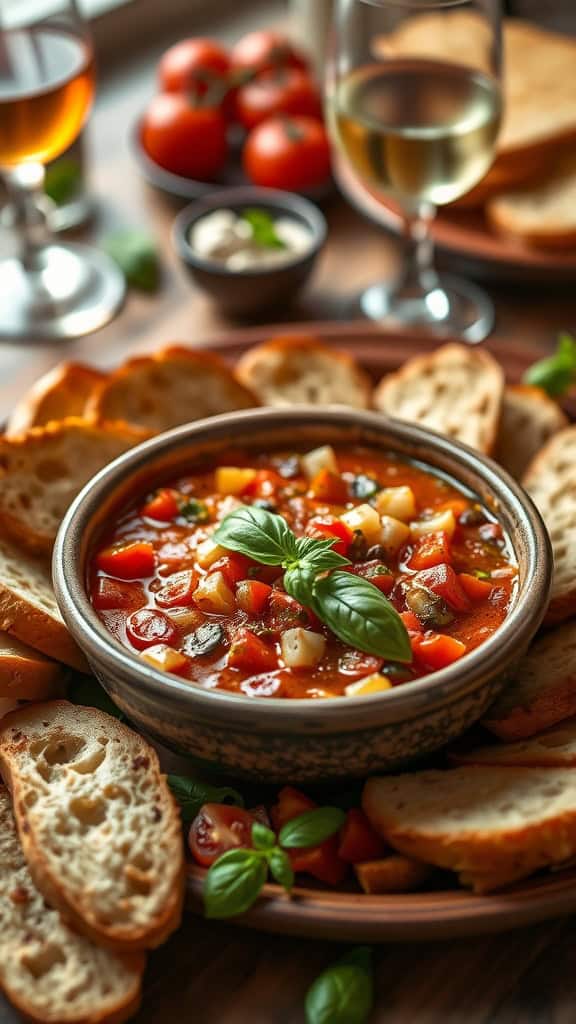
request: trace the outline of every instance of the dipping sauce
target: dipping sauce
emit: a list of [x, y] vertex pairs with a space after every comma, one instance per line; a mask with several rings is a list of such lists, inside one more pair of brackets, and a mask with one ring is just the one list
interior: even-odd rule
[[266, 210], [258, 208], [248, 208], [240, 212], [224, 209], [217, 210], [202, 217], [191, 226], [188, 241], [196, 255], [206, 260], [218, 263], [232, 271], [241, 271], [282, 265], [305, 253], [312, 247], [312, 237], [310, 231], [295, 218], [288, 216], [273, 218]]
[[[202, 686], [242, 693], [249, 697], [320, 698], [382, 693], [446, 667], [486, 641], [502, 623], [514, 599], [518, 573], [502, 526], [474, 498], [428, 468], [365, 446], [322, 447], [306, 453], [284, 451], [265, 456], [236, 450], [218, 457], [218, 465], [190, 473], [129, 504], [113, 524], [92, 559], [89, 585], [93, 606], [112, 636], [154, 666]], [[219, 545], [212, 537], [219, 523], [244, 506], [254, 506], [267, 512], [273, 522], [297, 536], [326, 540], [349, 563], [338, 570], [371, 583], [370, 592], [398, 612], [409, 657], [399, 664], [344, 642], [320, 619], [321, 609], [307, 607], [286, 592], [284, 569]]]

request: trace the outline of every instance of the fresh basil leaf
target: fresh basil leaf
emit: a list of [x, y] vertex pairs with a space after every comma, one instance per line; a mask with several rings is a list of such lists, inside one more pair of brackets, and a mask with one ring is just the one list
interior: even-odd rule
[[256, 850], [270, 850], [276, 845], [276, 837], [274, 832], [259, 822], [255, 822], [252, 828], [252, 839], [253, 845]]
[[185, 776], [167, 775], [167, 782], [180, 807], [183, 822], [191, 822], [197, 815], [204, 803], [227, 803], [239, 807], [244, 807], [244, 801], [242, 795], [234, 789], [229, 787], [221, 787], [209, 784], [197, 779]]
[[309, 608], [313, 602], [313, 590], [316, 577], [316, 572], [314, 569], [310, 570], [304, 566], [298, 566], [294, 568], [287, 570], [284, 575], [284, 587], [287, 593], [301, 604]]
[[339, 639], [353, 647], [388, 660], [408, 663], [412, 661], [412, 650], [406, 629], [398, 613], [381, 592], [368, 580], [348, 572], [336, 571], [316, 581], [314, 592], [314, 609], [322, 620], [335, 634]]
[[125, 230], [111, 235], [105, 238], [102, 243], [104, 249], [108, 254], [118, 265], [123, 272], [128, 283], [138, 289], [148, 292], [153, 292], [157, 290], [160, 279], [160, 269], [158, 257], [154, 242], [148, 235], [141, 231], [133, 230]]
[[263, 564], [270, 565], [281, 565], [297, 560], [296, 537], [281, 516], [253, 506], [244, 506], [226, 515], [213, 535], [215, 541], [223, 547], [246, 555]]
[[323, 540], [307, 537], [302, 537], [297, 539], [296, 543], [298, 560], [301, 566], [316, 572], [320, 572], [350, 564], [349, 560], [334, 550], [333, 546], [336, 542], [336, 537], [332, 540]]
[[226, 852], [209, 868], [204, 885], [203, 894], [206, 918], [224, 918], [240, 915], [249, 909], [257, 898], [267, 878], [268, 866], [266, 859], [262, 852], [248, 849], [234, 849]]
[[284, 851], [276, 847], [268, 854], [268, 864], [273, 878], [289, 893], [294, 883], [294, 872], [288, 854]]
[[197, 499], [190, 498], [181, 505], [179, 509], [179, 514], [191, 522], [196, 523], [207, 523], [210, 517], [206, 503]]
[[322, 807], [307, 811], [288, 822], [281, 829], [279, 835], [279, 842], [282, 847], [293, 848], [304, 848], [316, 846], [323, 842], [338, 831], [345, 821], [345, 814], [341, 809], [334, 807]]
[[254, 242], [259, 245], [265, 248], [280, 249], [285, 249], [286, 245], [278, 235], [276, 230], [274, 218], [265, 210], [258, 208], [250, 208], [242, 211], [241, 218], [250, 226]]
[[122, 721], [128, 721], [123, 713], [114, 703], [100, 684], [91, 676], [78, 675], [73, 678], [67, 689], [67, 697], [74, 704], [96, 708]]
[[74, 199], [81, 190], [82, 180], [82, 168], [80, 162], [72, 157], [63, 157], [46, 168], [44, 184], [44, 190], [47, 196], [58, 206], [64, 205]]
[[524, 375], [523, 380], [528, 384], [542, 388], [552, 397], [559, 397], [566, 393], [576, 381], [576, 340], [566, 332], [559, 336], [556, 352], [550, 356], [540, 360], [533, 364]]
[[364, 947], [355, 955], [355, 950], [321, 973], [309, 989], [305, 1001], [306, 1024], [365, 1024], [373, 1007], [374, 999], [374, 985], [369, 951]]

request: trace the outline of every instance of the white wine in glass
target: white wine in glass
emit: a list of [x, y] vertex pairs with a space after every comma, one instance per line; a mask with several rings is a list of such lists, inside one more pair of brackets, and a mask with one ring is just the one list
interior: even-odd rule
[[368, 316], [409, 324], [417, 323], [476, 342], [482, 340], [493, 326], [493, 311], [489, 299], [470, 282], [440, 278], [433, 267], [429, 228], [435, 207], [451, 202], [468, 192], [483, 178], [493, 161], [501, 117], [500, 64], [500, 18], [497, 0], [338, 0], [334, 44], [327, 94], [330, 123], [339, 149], [359, 180], [384, 198], [394, 199], [404, 210], [408, 238], [414, 243], [402, 280], [395, 285], [374, 285], [361, 297], [361, 307]]

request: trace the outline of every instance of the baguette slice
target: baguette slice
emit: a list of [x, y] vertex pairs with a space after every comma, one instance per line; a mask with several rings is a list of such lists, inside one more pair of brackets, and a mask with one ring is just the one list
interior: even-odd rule
[[84, 657], [68, 630], [60, 614], [53, 591], [49, 568], [45, 561], [23, 553], [10, 542], [0, 536], [0, 629], [38, 651], [81, 671], [89, 671]]
[[486, 215], [491, 226], [500, 234], [514, 238], [529, 246], [553, 250], [573, 249], [576, 245], [576, 157], [569, 160], [553, 161], [554, 172], [547, 174], [536, 183], [504, 191], [489, 200], [486, 206]]
[[143, 739], [115, 719], [98, 710], [55, 701], [12, 712], [0, 722], [0, 771], [13, 797], [15, 814], [23, 849], [36, 884], [49, 903], [58, 909], [69, 923], [92, 940], [117, 951], [141, 950], [158, 946], [180, 925], [184, 891], [184, 856], [179, 814], [154, 751]]
[[105, 374], [97, 369], [78, 363], [64, 362], [54, 368], [38, 380], [14, 408], [7, 423], [6, 432], [7, 436], [16, 436], [34, 427], [43, 426], [50, 422], [64, 419], [73, 416], [83, 417], [88, 399], [99, 385], [105, 380]]
[[251, 349], [239, 361], [236, 374], [244, 384], [256, 393], [263, 404], [274, 406], [288, 406], [296, 404], [310, 403], [319, 405], [334, 404], [363, 408], [370, 407], [372, 387], [369, 378], [353, 358], [312, 337], [288, 336], [272, 339]]
[[523, 768], [468, 765], [448, 771], [425, 771], [393, 777], [369, 779], [364, 788], [362, 805], [373, 826], [391, 846], [409, 857], [457, 872], [463, 884], [471, 884], [476, 892], [486, 892], [530, 875], [541, 868], [561, 863], [576, 854], [576, 773], [554, 768]]
[[21, 1013], [34, 1022], [56, 1024], [121, 1024], [137, 1011], [140, 1000], [140, 985], [145, 959], [141, 954], [119, 956], [93, 945], [89, 940], [73, 931], [62, 921], [57, 911], [47, 906], [34, 884], [20, 845], [8, 792], [0, 785], [0, 987]]
[[572, 425], [554, 435], [530, 464], [523, 478], [523, 484], [541, 512], [552, 541], [555, 568], [550, 603], [545, 620], [549, 624], [563, 621], [576, 613], [576, 425]]
[[510, 681], [486, 713], [482, 724], [498, 737], [506, 741], [526, 739], [576, 714], [576, 622], [569, 622], [539, 636], [533, 643], [517, 668], [514, 679]]
[[450, 342], [429, 354], [415, 357], [407, 361], [400, 370], [383, 378], [377, 387], [374, 396], [375, 407], [390, 416], [429, 427], [465, 443], [485, 453], [491, 453], [497, 437], [504, 386], [503, 370], [488, 353]]
[[238, 409], [251, 408], [258, 404], [254, 396], [238, 381], [222, 359], [212, 353], [192, 350], [181, 346], [174, 346], [163, 349], [152, 356], [131, 358], [111, 375], [94, 394], [86, 411], [100, 421], [124, 420], [133, 425], [154, 432], [161, 432], [192, 421]]
[[537, 387], [519, 385], [506, 387], [505, 392], [495, 458], [515, 479], [521, 479], [529, 464], [547, 441], [557, 432], [568, 425], [568, 420], [558, 404], [541, 389]]
[[0, 439], [0, 515], [3, 529], [15, 540], [32, 552], [50, 553], [60, 523], [71, 502], [91, 477], [121, 454], [148, 436], [145, 432], [135, 430], [119, 423], [97, 426], [82, 419], [73, 417], [41, 427], [34, 428], [17, 438]]
[[59, 684], [62, 679], [62, 669], [60, 665], [6, 633], [0, 631], [0, 698], [16, 700], [42, 700], [61, 695]]
[[576, 718], [572, 718], [555, 726], [536, 737], [507, 744], [495, 744], [451, 755], [451, 761], [460, 764], [481, 764], [523, 767], [563, 767], [570, 768], [576, 766]]

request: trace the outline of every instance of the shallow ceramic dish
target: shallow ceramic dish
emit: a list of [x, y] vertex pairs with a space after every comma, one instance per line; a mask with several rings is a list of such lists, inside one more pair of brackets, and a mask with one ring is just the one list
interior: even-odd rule
[[[178, 428], [136, 447], [97, 475], [73, 503], [61, 528], [55, 547], [53, 568], [57, 599], [67, 624], [110, 696], [136, 725], [172, 749], [236, 777], [269, 782], [305, 782], [364, 776], [378, 770], [391, 770], [442, 747], [471, 725], [493, 700], [539, 626], [547, 603], [552, 564], [549, 540], [538, 512], [522, 489], [494, 464], [466, 447], [428, 431], [369, 412], [332, 408], [320, 410], [304, 406], [287, 410], [262, 409], [224, 415]], [[473, 492], [496, 514], [511, 539], [519, 569], [519, 586], [516, 601], [503, 625], [480, 647], [450, 667], [381, 696], [324, 701], [268, 699], [259, 701], [223, 691], [202, 689], [151, 668], [112, 638], [91, 607], [86, 590], [86, 564], [99, 533], [127, 500], [230, 447], [270, 449], [285, 446], [299, 448], [337, 442], [369, 444], [424, 462]]]

